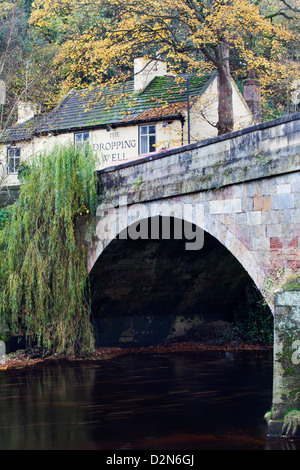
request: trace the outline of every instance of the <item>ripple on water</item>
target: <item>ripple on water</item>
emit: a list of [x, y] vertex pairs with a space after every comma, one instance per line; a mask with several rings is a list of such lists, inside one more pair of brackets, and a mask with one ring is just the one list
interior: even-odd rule
[[[274, 444], [267, 439], [267, 431], [263, 416], [271, 408], [272, 390], [272, 352], [262, 352], [232, 353], [229, 357], [224, 351], [206, 353], [161, 355], [129, 354], [103, 362], [79, 363], [56, 362], [36, 365], [28, 369], [1, 372], [0, 431], [0, 449], [156, 449], [160, 450], [249, 449], [267, 449]], [[299, 445], [293, 441], [285, 442], [286, 446]]]

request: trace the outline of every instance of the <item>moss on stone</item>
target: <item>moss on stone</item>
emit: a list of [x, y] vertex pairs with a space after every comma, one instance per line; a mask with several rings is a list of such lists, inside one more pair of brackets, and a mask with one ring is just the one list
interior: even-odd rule
[[298, 274], [294, 276], [283, 286], [283, 291], [286, 292], [296, 291], [300, 291], [300, 277]]

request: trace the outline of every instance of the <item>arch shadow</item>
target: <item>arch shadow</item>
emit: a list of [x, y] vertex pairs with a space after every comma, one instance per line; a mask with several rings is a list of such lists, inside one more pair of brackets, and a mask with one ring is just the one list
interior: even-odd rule
[[[231, 320], [233, 311], [242, 300], [246, 286], [253, 282], [253, 278], [241, 263], [225, 245], [232, 246], [234, 251], [238, 251], [240, 246], [234, 238], [220, 230], [219, 234], [224, 243], [198, 226], [185, 220], [157, 215], [151, 218], [142, 218], [132, 223], [119, 232], [113, 222], [113, 218], [106, 214], [106, 219], [101, 221], [101, 229], [109, 228], [110, 241], [108, 236], [98, 242], [98, 256], [90, 272], [92, 288], [92, 308], [98, 331], [111, 331], [110, 337], [100, 344], [116, 344], [116, 337], [122, 343], [157, 342], [182, 334], [189, 328], [206, 321]], [[246, 266], [255, 267], [250, 256], [243, 259]], [[214, 220], [212, 226], [217, 227]]]
[[[98, 216], [95, 229], [96, 236], [96, 240], [89, 250], [87, 262], [87, 268], [90, 273], [96, 261], [111, 241], [126, 234], [130, 236], [137, 232], [136, 228], [138, 224], [150, 218], [161, 217], [170, 217], [181, 220], [190, 234], [189, 224], [193, 225], [192, 231], [198, 230], [198, 234], [194, 242], [186, 242], [190, 245], [188, 248], [196, 251], [202, 248], [204, 231], [208, 233], [218, 240], [239, 262], [250, 276], [262, 295], [265, 283], [266, 276], [264, 272], [250, 250], [230, 231], [228, 227], [216, 218], [205, 212], [205, 206], [197, 203], [186, 204], [171, 198], [168, 202], [158, 203], [154, 201], [148, 202], [141, 204], [135, 204], [129, 207], [126, 206], [115, 208], [111, 206], [103, 207], [99, 207], [97, 212]], [[148, 237], [150, 232], [144, 231], [141, 228], [140, 233], [145, 233]], [[269, 306], [273, 312], [273, 306], [269, 305]]]

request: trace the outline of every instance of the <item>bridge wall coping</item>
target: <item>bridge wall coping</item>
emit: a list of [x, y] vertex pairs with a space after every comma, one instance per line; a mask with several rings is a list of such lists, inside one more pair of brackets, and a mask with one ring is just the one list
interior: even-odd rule
[[253, 180], [271, 177], [300, 170], [300, 112], [295, 115], [286, 116], [266, 123], [260, 124], [228, 134], [150, 156], [145, 157], [137, 161], [123, 164], [97, 171], [100, 187], [99, 202], [106, 202], [117, 207], [120, 196], [126, 195], [129, 204], [179, 196], [203, 191], [220, 189], [225, 186], [238, 184]]
[[300, 113], [296, 113], [284, 116], [268, 121], [234, 131], [226, 134], [205, 139], [195, 143], [176, 148], [155, 153], [155, 154], [142, 157], [137, 160], [123, 163], [116, 166], [107, 167], [97, 171], [102, 173], [109, 172], [143, 163], [166, 157], [167, 156], [198, 148], [205, 147], [215, 143], [221, 142], [251, 133], [256, 131], [260, 131], [291, 122], [300, 120]]

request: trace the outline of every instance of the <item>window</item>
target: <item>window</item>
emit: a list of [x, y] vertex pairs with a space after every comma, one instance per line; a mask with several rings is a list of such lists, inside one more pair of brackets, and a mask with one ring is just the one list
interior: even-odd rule
[[76, 133], [75, 136], [75, 149], [82, 149], [86, 146], [88, 146], [89, 140], [89, 132], [82, 132], [80, 133]]
[[7, 153], [7, 173], [10, 174], [17, 174], [20, 162], [20, 148], [8, 148]]
[[145, 154], [153, 152], [157, 149], [155, 148], [156, 138], [156, 129], [155, 125], [145, 125], [139, 127], [139, 131], [140, 137], [139, 135], [140, 147], [140, 154]]

